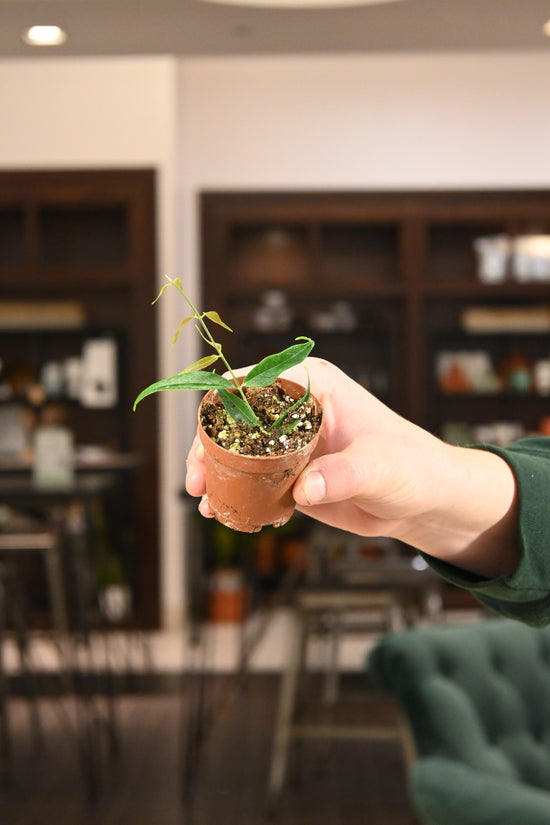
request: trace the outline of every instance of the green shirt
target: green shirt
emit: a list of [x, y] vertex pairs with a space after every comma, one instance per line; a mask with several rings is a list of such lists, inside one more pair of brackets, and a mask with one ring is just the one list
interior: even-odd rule
[[550, 624], [550, 437], [535, 436], [518, 440], [506, 448], [489, 445], [475, 445], [475, 448], [491, 451], [504, 459], [512, 469], [517, 483], [519, 512], [518, 517], [518, 540], [522, 556], [514, 574], [491, 579], [486, 579], [423, 553], [430, 566], [449, 582], [469, 590], [479, 601], [503, 615], [536, 626]]

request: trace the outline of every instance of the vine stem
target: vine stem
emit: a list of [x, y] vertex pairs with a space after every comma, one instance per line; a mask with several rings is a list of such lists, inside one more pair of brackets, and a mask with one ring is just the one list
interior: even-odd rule
[[239, 393], [247, 407], [250, 411], [253, 418], [257, 418], [256, 417], [248, 401], [240, 383], [237, 378], [234, 372], [223, 353], [221, 344], [215, 341], [207, 325], [203, 319], [205, 313], [200, 314], [192, 302], [184, 292], [179, 290], [192, 310], [195, 318], [201, 325], [206, 335], [208, 341], [216, 351], [226, 367]]

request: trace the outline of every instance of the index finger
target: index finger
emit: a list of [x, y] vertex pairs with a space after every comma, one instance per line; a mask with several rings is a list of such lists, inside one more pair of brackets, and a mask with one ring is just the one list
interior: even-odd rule
[[196, 436], [187, 457], [187, 468], [185, 486], [188, 493], [193, 496], [202, 496], [206, 491], [204, 464], [204, 449], [198, 437]]

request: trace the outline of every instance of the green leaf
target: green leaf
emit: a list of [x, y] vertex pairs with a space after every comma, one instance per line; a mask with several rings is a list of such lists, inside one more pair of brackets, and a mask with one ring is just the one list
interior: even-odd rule
[[139, 402], [147, 396], [160, 391], [167, 390], [207, 390], [214, 389], [223, 390], [234, 386], [230, 380], [213, 372], [188, 372], [163, 379], [150, 385], [139, 394], [134, 403], [134, 411]]
[[176, 287], [183, 295], [183, 287], [182, 282], [180, 278], [172, 279], [168, 276], [166, 277], [169, 283], [163, 286], [159, 293], [152, 303], [155, 304], [169, 287], [172, 286]]
[[219, 390], [219, 394], [222, 402], [226, 410], [231, 417], [236, 420], [241, 420], [251, 427], [257, 426], [260, 422], [249, 405], [245, 403], [242, 397], [226, 390]]
[[207, 311], [202, 314], [213, 322], [223, 327], [229, 331], [233, 332], [232, 328], [230, 327], [224, 322], [216, 311]]
[[292, 367], [302, 363], [311, 351], [314, 345], [314, 341], [302, 335], [298, 340], [304, 340], [304, 343], [297, 344], [293, 345], [279, 353], [268, 356], [254, 366], [244, 378], [243, 385], [251, 387], [263, 387], [271, 385], [281, 373]]
[[196, 317], [192, 315], [184, 318], [179, 324], [174, 336], [172, 343], [174, 345], [177, 341], [181, 332], [181, 331], [186, 324]]
[[155, 298], [152, 303], [155, 304], [161, 297], [168, 288], [169, 288], [170, 284], [165, 284], [162, 288], [159, 293]]
[[218, 355], [210, 355], [202, 358], [192, 364], [180, 372], [179, 375], [183, 375], [193, 371], [199, 371], [204, 369], [217, 361], [219, 357]]

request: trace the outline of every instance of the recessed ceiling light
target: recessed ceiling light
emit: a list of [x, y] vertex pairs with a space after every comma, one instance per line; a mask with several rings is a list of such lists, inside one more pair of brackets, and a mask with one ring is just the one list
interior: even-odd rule
[[341, 8], [355, 6], [365, 6], [382, 5], [399, 2], [404, 2], [404, 0], [200, 0], [204, 2], [218, 3], [226, 5], [257, 7], [269, 9], [282, 9], [286, 10], [293, 9], [320, 9]]
[[542, 29], [542, 30], [545, 35], [550, 37], [550, 20], [547, 21], [547, 22], [543, 24]]
[[67, 34], [63, 29], [56, 25], [34, 25], [23, 31], [22, 38], [26, 44], [37, 46], [55, 46], [63, 44], [67, 39]]

